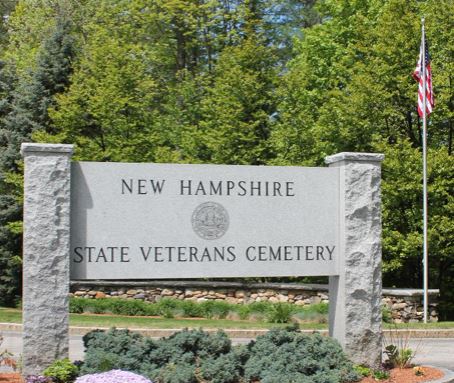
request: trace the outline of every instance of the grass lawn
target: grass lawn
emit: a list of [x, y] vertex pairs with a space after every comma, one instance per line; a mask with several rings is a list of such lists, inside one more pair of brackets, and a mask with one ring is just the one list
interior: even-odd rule
[[[165, 318], [159, 317], [136, 317], [94, 314], [70, 314], [70, 325], [74, 326], [97, 327], [114, 327], [149, 328], [200, 328], [219, 328], [230, 329], [234, 328], [241, 329], [264, 329], [281, 326], [285, 326], [287, 324], [281, 324], [251, 321], [238, 320], [216, 319]], [[422, 329], [454, 329], [454, 322], [440, 322], [425, 324], [421, 323], [399, 324], [385, 324], [383, 328]], [[22, 323], [22, 313], [20, 309], [4, 308], [0, 307], [0, 323]], [[327, 324], [311, 323], [300, 324], [301, 329], [327, 329]]]
[[[281, 324], [261, 322], [237, 320], [215, 319], [173, 318], [151, 317], [140, 317], [122, 316], [99, 314], [70, 314], [70, 326], [98, 327], [114, 327], [147, 328], [160, 328], [164, 329], [169, 328], [201, 328], [248, 329], [266, 329], [279, 326], [283, 327], [288, 324]], [[0, 308], [0, 323], [22, 323], [22, 313], [20, 309]], [[306, 323], [299, 326], [303, 329], [327, 329], [327, 324], [310, 323]]]

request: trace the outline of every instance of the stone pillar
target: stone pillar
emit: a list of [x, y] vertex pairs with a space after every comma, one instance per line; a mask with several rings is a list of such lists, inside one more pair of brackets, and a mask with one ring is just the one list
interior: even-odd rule
[[68, 357], [69, 345], [69, 302], [70, 226], [70, 176], [72, 145], [23, 143], [21, 150], [25, 164], [24, 187], [23, 286], [23, 375], [39, 374], [55, 360]]
[[382, 353], [382, 335], [381, 294], [382, 286], [381, 263], [381, 200], [380, 191], [382, 154], [352, 153], [347, 152], [326, 157], [325, 162], [331, 167], [339, 167], [340, 177], [340, 243], [339, 276], [330, 277], [329, 288], [330, 310], [329, 314], [330, 328], [330, 335], [338, 340], [347, 354], [355, 363], [375, 367], [380, 366]]

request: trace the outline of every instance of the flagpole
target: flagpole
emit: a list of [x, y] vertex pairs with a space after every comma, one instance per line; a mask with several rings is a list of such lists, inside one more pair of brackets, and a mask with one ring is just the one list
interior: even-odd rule
[[426, 106], [427, 102], [426, 83], [426, 58], [425, 35], [425, 31], [424, 18], [421, 19], [422, 27], [422, 56], [421, 60], [422, 64], [423, 86], [423, 130], [422, 134], [423, 154], [423, 271], [424, 309], [424, 323], [428, 323], [428, 250], [427, 227], [428, 216], [427, 195], [427, 129]]

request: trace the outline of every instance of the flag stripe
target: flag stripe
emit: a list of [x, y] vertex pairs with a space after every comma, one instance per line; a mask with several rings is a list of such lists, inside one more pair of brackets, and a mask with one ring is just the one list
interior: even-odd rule
[[[422, 44], [421, 44], [419, 57], [415, 71], [413, 73], [413, 77], [418, 83], [418, 113], [421, 118], [423, 117], [424, 101], [424, 94], [425, 92], [426, 98], [426, 114], [427, 116], [431, 114], [433, 110], [434, 104], [434, 96], [432, 86], [432, 74], [430, 62], [430, 59], [427, 42], [425, 42], [425, 51], [423, 55], [423, 48]], [[426, 88], [424, 92], [424, 76], [422, 72], [425, 67], [426, 79]], [[424, 58], [424, 62], [422, 61]]]

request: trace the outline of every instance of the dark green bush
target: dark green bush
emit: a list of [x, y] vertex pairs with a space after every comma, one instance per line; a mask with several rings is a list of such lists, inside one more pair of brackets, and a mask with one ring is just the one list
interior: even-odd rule
[[273, 329], [263, 336], [259, 336], [256, 341], [249, 344], [250, 357], [245, 364], [244, 373], [246, 380], [259, 380], [263, 383], [291, 383], [295, 382], [306, 383], [334, 383], [349, 382], [359, 380], [359, 376], [353, 369], [352, 363], [347, 359], [340, 346], [335, 340], [318, 334], [306, 335], [301, 334], [295, 326], [284, 329]]
[[235, 383], [239, 381], [241, 377], [242, 370], [238, 355], [233, 352], [221, 355], [216, 358], [209, 357], [201, 361], [200, 374], [204, 380], [213, 383]]
[[[183, 330], [169, 337], [155, 342], [135, 333], [125, 330], [112, 329], [107, 332], [95, 331], [88, 334], [84, 337], [84, 344], [86, 348], [86, 355], [84, 363], [81, 369], [81, 373], [94, 373], [114, 369], [123, 369], [139, 373], [148, 377], [156, 382], [169, 383], [186, 383], [197, 382], [196, 376], [198, 372], [201, 361], [209, 359], [216, 360], [220, 357], [231, 352], [231, 341], [223, 331], [215, 334], [209, 334], [201, 330]], [[236, 365], [225, 364], [231, 359], [233, 364], [234, 358], [227, 358], [223, 366], [228, 371], [235, 371]], [[231, 378], [224, 380], [217, 378], [216, 382], [223, 383], [232, 382]], [[211, 369], [205, 374], [210, 374]]]
[[157, 347], [154, 341], [141, 335], [127, 330], [119, 330], [114, 328], [106, 332], [99, 330], [92, 331], [83, 337], [84, 346], [86, 351], [84, 362], [81, 368], [81, 373], [85, 374], [90, 373], [107, 371], [111, 369], [123, 369], [129, 371], [140, 371], [141, 367], [142, 361], [148, 358], [149, 354]]
[[125, 330], [94, 331], [85, 336], [86, 358], [81, 370], [82, 373], [94, 373], [112, 369], [123, 369], [135, 372], [148, 377], [156, 383], [196, 383], [202, 381], [208, 383], [235, 383], [259, 380], [263, 383], [345, 383], [359, 380], [359, 376], [335, 340], [315, 334], [311, 335], [302, 335], [295, 326], [284, 329], [275, 329], [246, 346], [232, 347], [229, 338], [222, 330], [212, 335], [201, 330], [184, 330], [174, 334], [170, 337], [154, 341]]

